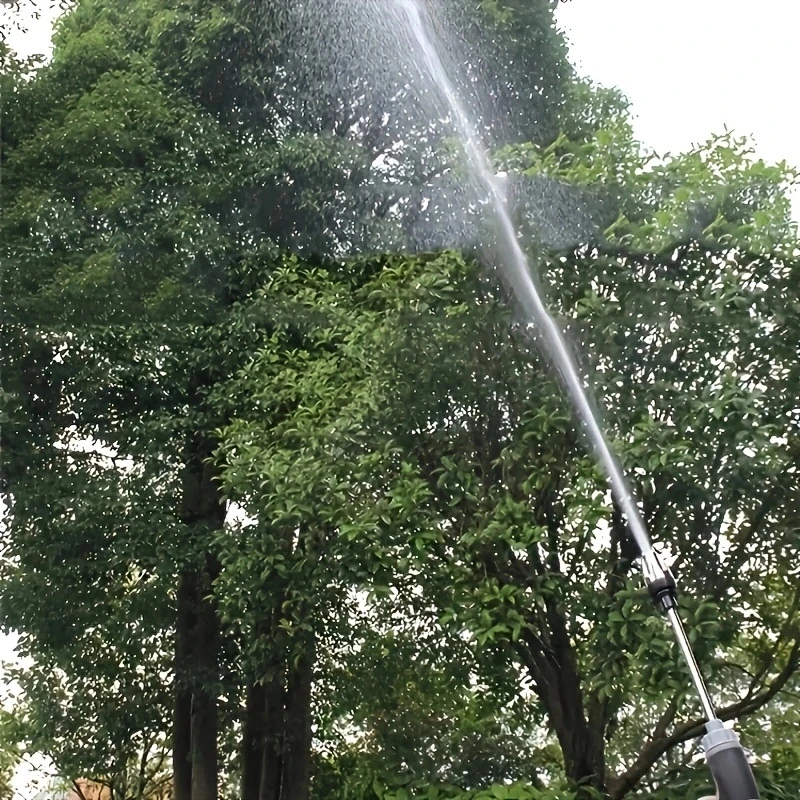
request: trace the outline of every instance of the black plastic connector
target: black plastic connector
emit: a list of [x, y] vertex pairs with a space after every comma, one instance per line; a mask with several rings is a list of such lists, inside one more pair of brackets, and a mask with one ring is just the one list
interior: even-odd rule
[[655, 553], [652, 552], [643, 557], [642, 565], [644, 577], [648, 590], [656, 606], [664, 613], [678, 608], [678, 591], [675, 579], [671, 572], [661, 561]]

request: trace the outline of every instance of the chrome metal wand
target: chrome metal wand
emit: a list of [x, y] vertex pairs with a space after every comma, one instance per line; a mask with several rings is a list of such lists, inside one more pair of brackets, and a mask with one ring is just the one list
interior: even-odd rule
[[698, 695], [707, 721], [705, 725], [706, 733], [702, 740], [707, 762], [715, 781], [719, 800], [756, 800], [760, 797], [753, 773], [743, 748], [735, 732], [727, 728], [718, 717], [713, 702], [698, 665], [679, 614], [677, 584], [673, 575], [654, 551], [651, 549], [641, 557], [643, 577], [651, 596], [656, 605], [669, 620]]

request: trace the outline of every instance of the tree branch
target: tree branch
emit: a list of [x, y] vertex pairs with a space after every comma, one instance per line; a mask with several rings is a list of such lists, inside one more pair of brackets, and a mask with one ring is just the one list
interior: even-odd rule
[[747, 697], [752, 696], [755, 691], [758, 684], [763, 685], [763, 680], [769, 669], [770, 665], [774, 662], [781, 645], [787, 640], [789, 634], [794, 626], [798, 610], [800, 607], [800, 585], [797, 585], [790, 610], [787, 616], [787, 619], [770, 652], [765, 659], [762, 668], [753, 676], [748, 690]]
[[79, 796], [80, 800], [87, 800], [86, 796], [77, 780], [73, 780], [72, 783], [73, 788], [78, 796]]
[[[620, 800], [635, 787], [664, 753], [679, 744], [702, 735], [705, 729], [705, 720], [687, 721], [676, 727], [672, 734], [666, 736], [666, 729], [670, 723], [662, 717], [653, 733], [653, 737], [648, 741], [631, 767], [623, 773], [609, 782], [609, 794], [612, 800]], [[770, 702], [784, 687], [800, 666], [800, 638], [795, 643], [784, 667], [767, 689], [752, 697], [747, 697], [718, 711], [718, 718], [723, 721], [732, 720], [744, 715], [752, 713]]]
[[137, 800], [141, 800], [145, 795], [145, 791], [147, 780], [146, 772], [150, 752], [155, 742], [155, 737], [150, 742], [146, 742], [142, 749], [142, 754], [139, 767], [138, 782]]

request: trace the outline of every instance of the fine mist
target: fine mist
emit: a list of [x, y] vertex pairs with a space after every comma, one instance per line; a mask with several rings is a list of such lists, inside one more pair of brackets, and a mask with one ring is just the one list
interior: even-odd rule
[[[375, 252], [427, 252], [449, 248], [469, 251], [480, 248], [487, 236], [484, 193], [461, 163], [462, 126], [420, 56], [418, 44], [397, 3], [389, 0], [303, 0], [284, 12], [277, 25], [287, 59], [284, 70], [296, 93], [286, 101], [290, 112], [305, 120], [320, 120], [316, 136], [347, 142], [357, 154], [359, 178], [352, 169], [341, 181], [348, 184], [326, 195], [327, 216], [338, 220], [359, 219], [347, 233], [322, 238], [331, 245], [322, 255], [344, 256]], [[462, 32], [469, 27], [463, 4], [447, 0], [425, 3], [425, 24], [436, 43], [437, 57], [477, 136], [494, 148], [516, 140], [507, 120], [509, 101], [501, 104], [491, 80], [503, 83], [503, 76], [490, 75], [485, 54], [486, 42], [477, 42]], [[603, 211], [588, 189], [570, 186], [544, 176], [509, 176], [504, 184], [510, 207], [542, 246], [561, 251], [598, 240], [604, 224]], [[527, 97], [530, 135], [537, 135], [536, 102]], [[287, 124], [286, 138], [298, 132]]]
[[535, 325], [544, 347], [560, 375], [578, 416], [589, 438], [642, 555], [650, 554], [652, 547], [645, 526], [627, 480], [596, 417], [586, 388], [563, 334], [544, 303], [541, 291], [534, 280], [528, 258], [521, 245], [510, 215], [504, 181], [495, 174], [486, 151], [481, 142], [479, 133], [447, 72], [420, 6], [419, 0], [386, 0], [399, 31], [398, 42], [415, 54], [419, 73], [431, 91], [436, 90], [445, 101], [465, 152], [471, 184], [487, 214], [491, 215], [496, 225], [496, 244], [502, 273], [527, 317]]

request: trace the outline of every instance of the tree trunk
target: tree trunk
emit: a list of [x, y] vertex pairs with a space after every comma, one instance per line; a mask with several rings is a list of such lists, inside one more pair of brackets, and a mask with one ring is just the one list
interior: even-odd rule
[[242, 765], [241, 800], [258, 800], [260, 792], [266, 718], [266, 691], [263, 684], [257, 683], [248, 687], [246, 696], [245, 715], [242, 737]]
[[285, 718], [284, 693], [280, 676], [276, 675], [265, 685], [265, 731], [262, 755], [261, 783], [259, 795], [259, 800], [281, 800], [281, 789], [283, 766], [283, 742]]
[[594, 798], [599, 791], [604, 797], [606, 793], [604, 739], [591, 729], [582, 714], [573, 714], [568, 715], [574, 727], [570, 730], [562, 730], [557, 732], [565, 759], [565, 769], [568, 779], [579, 787], [576, 798], [582, 798], [581, 791], [587, 792], [587, 797]]
[[176, 624], [174, 678], [173, 755], [173, 786], [174, 800], [191, 800], [192, 781], [191, 736], [192, 692], [190, 671], [192, 666], [192, 632], [194, 628], [194, 576], [189, 573], [183, 573], [179, 576], [177, 591], [177, 619]]
[[563, 716], [564, 726], [561, 731], [557, 731], [564, 752], [567, 777], [577, 783], [590, 786], [599, 791], [605, 792], [605, 756], [603, 734], [606, 722], [600, 720], [597, 729], [592, 726], [587, 718], [581, 681], [574, 650], [561, 614], [551, 604], [550, 611], [552, 639], [560, 669], [555, 689], [558, 693]]
[[310, 791], [312, 730], [311, 697], [314, 657], [313, 644], [309, 643], [307, 651], [303, 655], [297, 665], [290, 668], [287, 682], [286, 695], [285, 729], [283, 755], [283, 774], [281, 790], [281, 800], [308, 800]]
[[[563, 610], [554, 598], [545, 598], [543, 608], [529, 610], [527, 617], [530, 627], [524, 632], [514, 647], [531, 677], [550, 724], [557, 737], [564, 759], [566, 776], [576, 788], [578, 797], [607, 796], [604, 734], [608, 723], [608, 704], [593, 702], [589, 709], [585, 700], [577, 657]], [[529, 563], [511, 556], [508, 565], [500, 566], [493, 557], [485, 561], [488, 572], [504, 583], [512, 583], [549, 574], [559, 574], [561, 570], [558, 554], [558, 535], [560, 520], [551, 516], [549, 506], [543, 506], [539, 522], [546, 526], [551, 539], [550, 556], [546, 564], [535, 552]]]
[[207, 574], [203, 589], [203, 596], [198, 598], [199, 602], [195, 640], [195, 682], [192, 700], [192, 800], [218, 800], [218, 711], [217, 702], [219, 673], [218, 664], [219, 636], [219, 623], [215, 608], [206, 597], [211, 590], [211, 576]]
[[[217, 470], [209, 461], [214, 449], [214, 442], [200, 435], [189, 439], [186, 444], [180, 517], [188, 531], [187, 552], [205, 553], [181, 574], [179, 589], [179, 611], [176, 629], [176, 654], [180, 638], [189, 642], [181, 644], [182, 655], [186, 660], [181, 677], [186, 680], [176, 681], [176, 713], [173, 737], [175, 747], [186, 748], [186, 686], [191, 693], [189, 767], [185, 768], [182, 751], [174, 778], [181, 781], [181, 796], [176, 793], [175, 800], [218, 800], [218, 713], [220, 624], [214, 604], [209, 597], [221, 567], [209, 548], [211, 534], [224, 526], [226, 506], [219, 491]], [[181, 707], [180, 720], [177, 711], [179, 703]], [[187, 795], [187, 780], [191, 787]], [[190, 612], [183, 613], [187, 604]]]
[[524, 633], [518, 645], [517, 650], [535, 683], [536, 690], [560, 745], [564, 758], [566, 776], [578, 789], [577, 797], [595, 797], [594, 792], [606, 793], [605, 776], [605, 744], [603, 736], [606, 722], [604, 713], [593, 714], [591, 721], [587, 716], [581, 682], [574, 651], [562, 615], [553, 603], [548, 603], [546, 616], [531, 622], [542, 630], [542, 637]]

